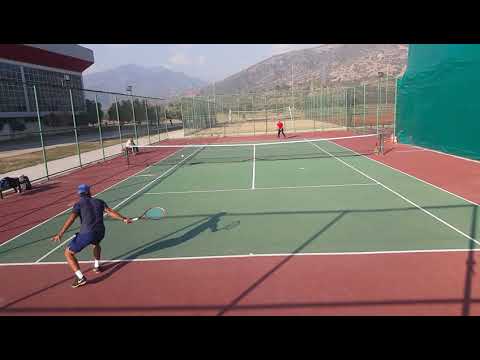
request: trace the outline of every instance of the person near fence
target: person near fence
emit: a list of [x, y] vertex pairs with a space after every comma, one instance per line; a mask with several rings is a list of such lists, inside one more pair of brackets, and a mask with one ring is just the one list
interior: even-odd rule
[[280, 137], [280, 133], [282, 133], [284, 138], [286, 138], [286, 136], [284, 132], [284, 125], [281, 119], [281, 115], [279, 113], [278, 118], [277, 126], [278, 132], [277, 138], [278, 137], [279, 138]]
[[135, 143], [133, 139], [134, 138], [129, 138], [127, 141], [126, 145], [126, 149], [127, 155], [130, 150], [134, 155], [138, 152], [138, 148]]
[[69, 243], [65, 249], [64, 254], [70, 267], [76, 276], [72, 286], [74, 288], [87, 284], [87, 279], [81, 271], [75, 255], [89, 245], [93, 245], [94, 265], [94, 272], [98, 273], [102, 270], [100, 266], [101, 249], [100, 244], [105, 234], [104, 213], [115, 219], [122, 220], [126, 225], [132, 222], [130, 218], [124, 216], [112, 209], [102, 200], [91, 197], [90, 186], [86, 184], [82, 184], [78, 186], [78, 193], [81, 200], [74, 204], [72, 212], [65, 222], [60, 231], [53, 237], [53, 241], [59, 242], [64, 234], [79, 216], [81, 225], [80, 230]]

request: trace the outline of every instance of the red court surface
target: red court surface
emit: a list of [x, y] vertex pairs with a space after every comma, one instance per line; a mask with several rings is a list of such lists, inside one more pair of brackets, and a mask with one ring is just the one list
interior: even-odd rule
[[[474, 269], [477, 253], [473, 251], [391, 254], [331, 255], [259, 256], [234, 258], [161, 260], [108, 263], [103, 274], [86, 273], [91, 284], [78, 289], [71, 289], [72, 273], [65, 264], [10, 266], [0, 266], [0, 315], [453, 315], [480, 315], [480, 286]], [[124, 158], [120, 157], [72, 172], [36, 186], [32, 192], [20, 195], [10, 194], [0, 203], [0, 242], [4, 242], [16, 235], [69, 208], [76, 198], [75, 187], [79, 182], [87, 182], [95, 186], [97, 193], [141, 170], [141, 166], [128, 167]], [[478, 204], [480, 200], [480, 164], [416, 147], [399, 144], [389, 144], [386, 155], [371, 155], [373, 159]], [[270, 136], [193, 139], [188, 143], [268, 141], [277, 138]], [[291, 139], [330, 137], [350, 135], [340, 131], [334, 132], [293, 134]], [[170, 144], [186, 144], [185, 140], [169, 140]], [[151, 161], [157, 161], [161, 158], [146, 159], [145, 167]]]

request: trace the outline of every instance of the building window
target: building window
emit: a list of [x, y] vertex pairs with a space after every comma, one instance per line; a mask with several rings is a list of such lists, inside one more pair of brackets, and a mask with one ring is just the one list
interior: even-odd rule
[[[25, 86], [31, 111], [35, 111], [36, 107], [33, 89], [33, 85], [36, 85], [39, 110], [42, 112], [70, 112], [71, 108], [69, 91], [64, 85], [65, 73], [33, 68], [24, 65]], [[24, 86], [22, 79], [20, 66], [4, 63], [0, 63], [0, 112], [23, 112], [27, 111], [26, 100]], [[85, 100], [83, 95], [83, 91], [73, 90], [82, 88], [82, 81], [81, 76], [68, 74], [70, 79], [68, 87], [72, 88], [72, 94], [74, 105], [76, 111], [82, 111], [85, 106]]]

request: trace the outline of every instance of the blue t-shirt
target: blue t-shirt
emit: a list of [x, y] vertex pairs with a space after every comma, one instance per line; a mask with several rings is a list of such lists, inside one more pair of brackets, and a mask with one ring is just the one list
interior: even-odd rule
[[81, 196], [81, 198], [73, 207], [73, 213], [74, 213], [80, 216], [81, 225], [80, 230], [81, 234], [85, 233], [98, 232], [104, 232], [105, 230], [103, 219], [103, 215], [106, 207], [108, 207], [106, 203], [99, 199], [94, 198], [87, 196]]

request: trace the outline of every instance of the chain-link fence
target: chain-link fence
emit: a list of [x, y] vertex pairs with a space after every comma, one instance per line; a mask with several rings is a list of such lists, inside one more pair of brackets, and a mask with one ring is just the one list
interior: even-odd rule
[[335, 130], [348, 130], [356, 132], [377, 132], [394, 126], [394, 110], [396, 91], [396, 79], [385, 77], [374, 82], [344, 87], [323, 87], [316, 89], [291, 92], [272, 91], [264, 94], [253, 93], [249, 94], [216, 94], [208, 96], [195, 96], [181, 99], [182, 115], [185, 126], [185, 135], [200, 136], [218, 135], [216, 136], [266, 134], [275, 132], [278, 119], [282, 120], [285, 126], [285, 131], [291, 132]]
[[32, 84], [14, 80], [0, 79], [0, 177], [25, 174], [33, 180], [44, 178], [98, 161], [102, 161], [122, 153], [126, 142], [130, 137], [139, 145], [154, 144], [168, 137], [168, 133], [182, 128], [181, 115], [168, 117], [168, 102], [164, 99], [75, 88], [45, 84]]

